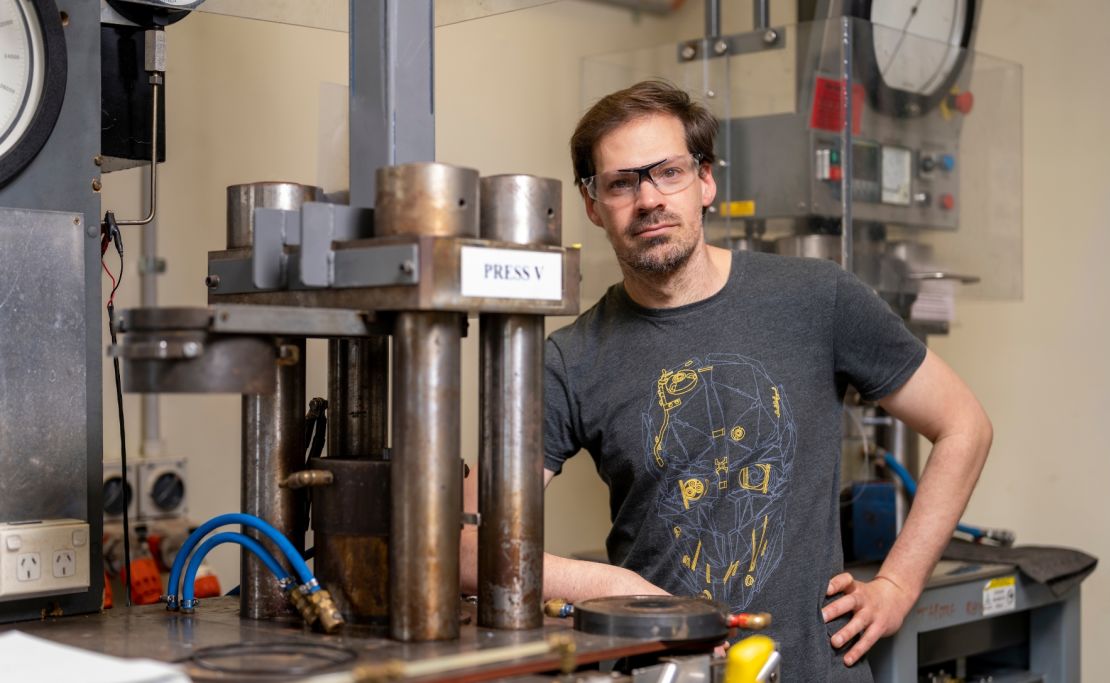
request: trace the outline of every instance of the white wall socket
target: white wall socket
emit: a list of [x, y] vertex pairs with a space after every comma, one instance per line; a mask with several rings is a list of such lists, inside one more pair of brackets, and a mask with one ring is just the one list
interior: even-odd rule
[[61, 519], [21, 523], [0, 523], [0, 601], [5, 601], [40, 596], [83, 592], [90, 584], [89, 525], [83, 521], [71, 519]]

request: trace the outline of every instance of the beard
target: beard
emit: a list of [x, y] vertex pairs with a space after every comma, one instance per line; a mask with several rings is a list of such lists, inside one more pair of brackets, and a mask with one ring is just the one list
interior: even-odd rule
[[636, 239], [636, 235], [646, 227], [665, 222], [677, 224], [681, 227], [686, 225], [680, 215], [662, 210], [656, 211], [636, 217], [622, 232], [632, 244], [618, 246], [614, 244], [616, 255], [621, 263], [640, 273], [658, 275], [670, 273], [678, 269], [686, 263], [697, 246], [697, 239], [683, 240], [683, 230], [675, 231], [679, 234], [664, 235], [652, 238], [646, 241]]

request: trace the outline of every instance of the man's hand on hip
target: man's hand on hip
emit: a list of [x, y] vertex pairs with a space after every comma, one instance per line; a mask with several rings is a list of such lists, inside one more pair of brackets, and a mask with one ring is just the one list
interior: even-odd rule
[[917, 597], [884, 576], [879, 576], [869, 582], [856, 581], [850, 573], [840, 573], [829, 582], [827, 596], [842, 595], [822, 610], [823, 619], [827, 623], [845, 614], [852, 614], [851, 620], [831, 637], [832, 646], [839, 649], [859, 634], [859, 639], [844, 657], [845, 664], [850, 667], [861, 658], [880, 638], [892, 635], [898, 630]]

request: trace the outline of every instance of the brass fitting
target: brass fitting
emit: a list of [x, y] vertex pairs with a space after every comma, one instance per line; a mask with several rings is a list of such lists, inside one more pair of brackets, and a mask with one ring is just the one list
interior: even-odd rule
[[316, 607], [304, 593], [298, 588], [293, 588], [287, 591], [290, 602], [301, 615], [307, 625], [311, 626], [318, 618]]
[[547, 617], [556, 618], [565, 618], [573, 614], [573, 606], [568, 603], [564, 598], [554, 598], [545, 602], [543, 607], [544, 613]]
[[327, 590], [322, 589], [309, 595], [308, 599], [313, 605], [323, 630], [327, 633], [332, 633], [345, 624], [345, 620]]
[[741, 613], [729, 616], [727, 625], [731, 628], [737, 628], [749, 630], [761, 630], [766, 628], [772, 624], [772, 614], [763, 612], [765, 613]]

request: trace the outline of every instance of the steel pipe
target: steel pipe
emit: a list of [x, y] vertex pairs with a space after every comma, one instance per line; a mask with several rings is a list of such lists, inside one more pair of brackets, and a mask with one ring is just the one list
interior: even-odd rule
[[[307, 529], [304, 492], [279, 486], [287, 477], [304, 466], [305, 364], [305, 339], [279, 339], [280, 344], [296, 348], [296, 353], [275, 364], [276, 390], [272, 395], [243, 395], [241, 508], [243, 512], [260, 517], [284, 534], [301, 553], [304, 549], [304, 534]], [[296, 615], [264, 564], [251, 553], [243, 552], [241, 556], [240, 615], [250, 619], [267, 619], [284, 615]], [[273, 547], [257, 532], [247, 531], [250, 535], [273, 551]]]
[[[542, 316], [498, 314], [480, 315], [480, 372], [481, 378], [479, 480], [478, 620], [482, 628], [531, 629], [542, 626], [543, 546], [543, 472], [542, 457], [544, 320]], [[559, 245], [561, 238], [561, 187], [558, 181], [521, 175], [488, 177], [481, 180], [480, 237], [513, 243]]]

